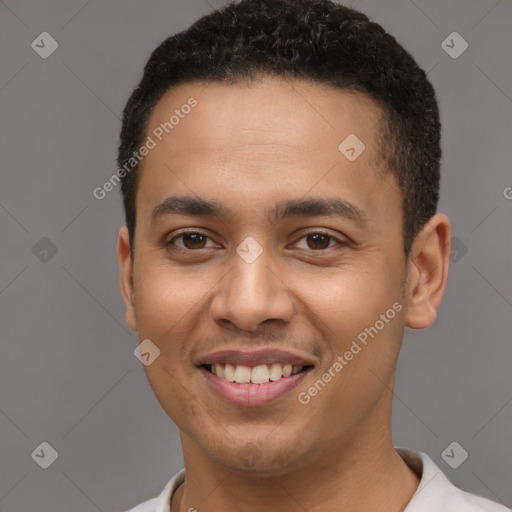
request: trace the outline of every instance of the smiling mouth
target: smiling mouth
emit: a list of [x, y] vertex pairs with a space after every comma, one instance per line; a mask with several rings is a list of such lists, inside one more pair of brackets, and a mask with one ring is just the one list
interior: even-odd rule
[[301, 366], [296, 365], [275, 363], [269, 364], [262, 364], [254, 366], [238, 365], [227, 363], [225, 364], [204, 364], [200, 366], [224, 381], [245, 384], [263, 384], [280, 380], [309, 370], [313, 366], [309, 365]]

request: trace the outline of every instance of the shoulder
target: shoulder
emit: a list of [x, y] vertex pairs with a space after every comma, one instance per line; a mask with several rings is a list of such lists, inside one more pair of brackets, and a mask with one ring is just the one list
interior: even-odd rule
[[510, 512], [509, 508], [486, 498], [462, 490], [451, 483], [441, 470], [427, 454], [403, 448], [396, 448], [396, 450], [412, 470], [416, 472], [421, 479], [418, 489], [409, 503], [404, 512], [504, 512]]
[[133, 508], [132, 508], [125, 512], [156, 512], [157, 508], [156, 507], [158, 503], [158, 498], [153, 498], [138, 505]]
[[161, 492], [158, 496], [142, 503], [126, 511], [127, 512], [170, 512], [170, 503], [172, 495], [178, 486], [184, 481], [185, 471], [181, 470], [169, 480]]

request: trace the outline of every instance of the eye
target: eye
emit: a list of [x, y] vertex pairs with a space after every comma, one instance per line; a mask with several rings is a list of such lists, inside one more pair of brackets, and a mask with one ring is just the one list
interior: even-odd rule
[[305, 247], [303, 243], [303, 247], [297, 246], [301, 249], [319, 251], [331, 248], [336, 244], [331, 244], [331, 242], [337, 242], [337, 246], [338, 245], [343, 246], [347, 244], [339, 240], [333, 236], [327, 233], [323, 232], [312, 232], [302, 237], [297, 243], [298, 244], [303, 240], [305, 240]]
[[[335, 246], [344, 246], [348, 244], [327, 233], [323, 232], [312, 232], [303, 236], [295, 244], [297, 248], [313, 251], [320, 251], [329, 249]], [[190, 231], [179, 234], [165, 243], [169, 246], [174, 246], [180, 249], [187, 250], [195, 250], [211, 248], [216, 246], [214, 242], [205, 234], [200, 232], [194, 232]]]
[[[167, 245], [172, 245], [182, 249], [191, 250], [202, 249], [215, 246], [212, 241], [213, 245], [207, 246], [207, 240], [209, 240], [208, 236], [202, 233], [198, 232], [186, 232], [176, 236], [167, 242]], [[181, 239], [181, 244], [175, 242]]]

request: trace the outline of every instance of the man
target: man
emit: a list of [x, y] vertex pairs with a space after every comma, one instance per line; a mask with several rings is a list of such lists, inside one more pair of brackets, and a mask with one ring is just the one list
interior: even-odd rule
[[158, 497], [134, 508], [132, 512], [331, 511], [449, 512], [502, 511], [507, 508], [455, 488], [426, 454], [392, 446], [391, 415], [395, 370], [405, 326], [418, 330], [432, 325], [445, 289], [450, 255], [450, 225], [446, 216], [436, 212], [439, 186], [440, 126], [435, 94], [423, 71], [395, 40], [363, 14], [326, 0], [244, 0], [203, 17], [188, 30], [166, 40], [151, 54], [141, 81], [125, 107], [118, 159], [127, 225], [119, 230], [118, 253], [127, 323], [139, 333], [147, 377], [162, 407], [179, 428], [186, 470], [171, 479]]

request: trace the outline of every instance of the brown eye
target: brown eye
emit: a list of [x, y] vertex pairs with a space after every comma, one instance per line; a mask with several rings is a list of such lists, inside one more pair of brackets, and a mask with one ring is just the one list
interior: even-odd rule
[[312, 251], [321, 251], [333, 248], [338, 245], [340, 249], [348, 244], [327, 233], [318, 231], [319, 232], [312, 232], [303, 236], [296, 242], [295, 246], [300, 249]]
[[[201, 233], [197, 232], [192, 232], [188, 233], [183, 233], [180, 235], [175, 237], [168, 242], [168, 245], [175, 245], [182, 249], [194, 250], [206, 248], [208, 243], [209, 237]], [[181, 240], [181, 243], [177, 242]]]
[[309, 248], [315, 250], [319, 250], [328, 248], [332, 237], [322, 233], [315, 233], [313, 234], [307, 235], [307, 243]]
[[206, 242], [206, 236], [197, 233], [195, 234], [187, 234], [182, 236], [184, 245], [189, 249], [194, 249], [203, 248]]

